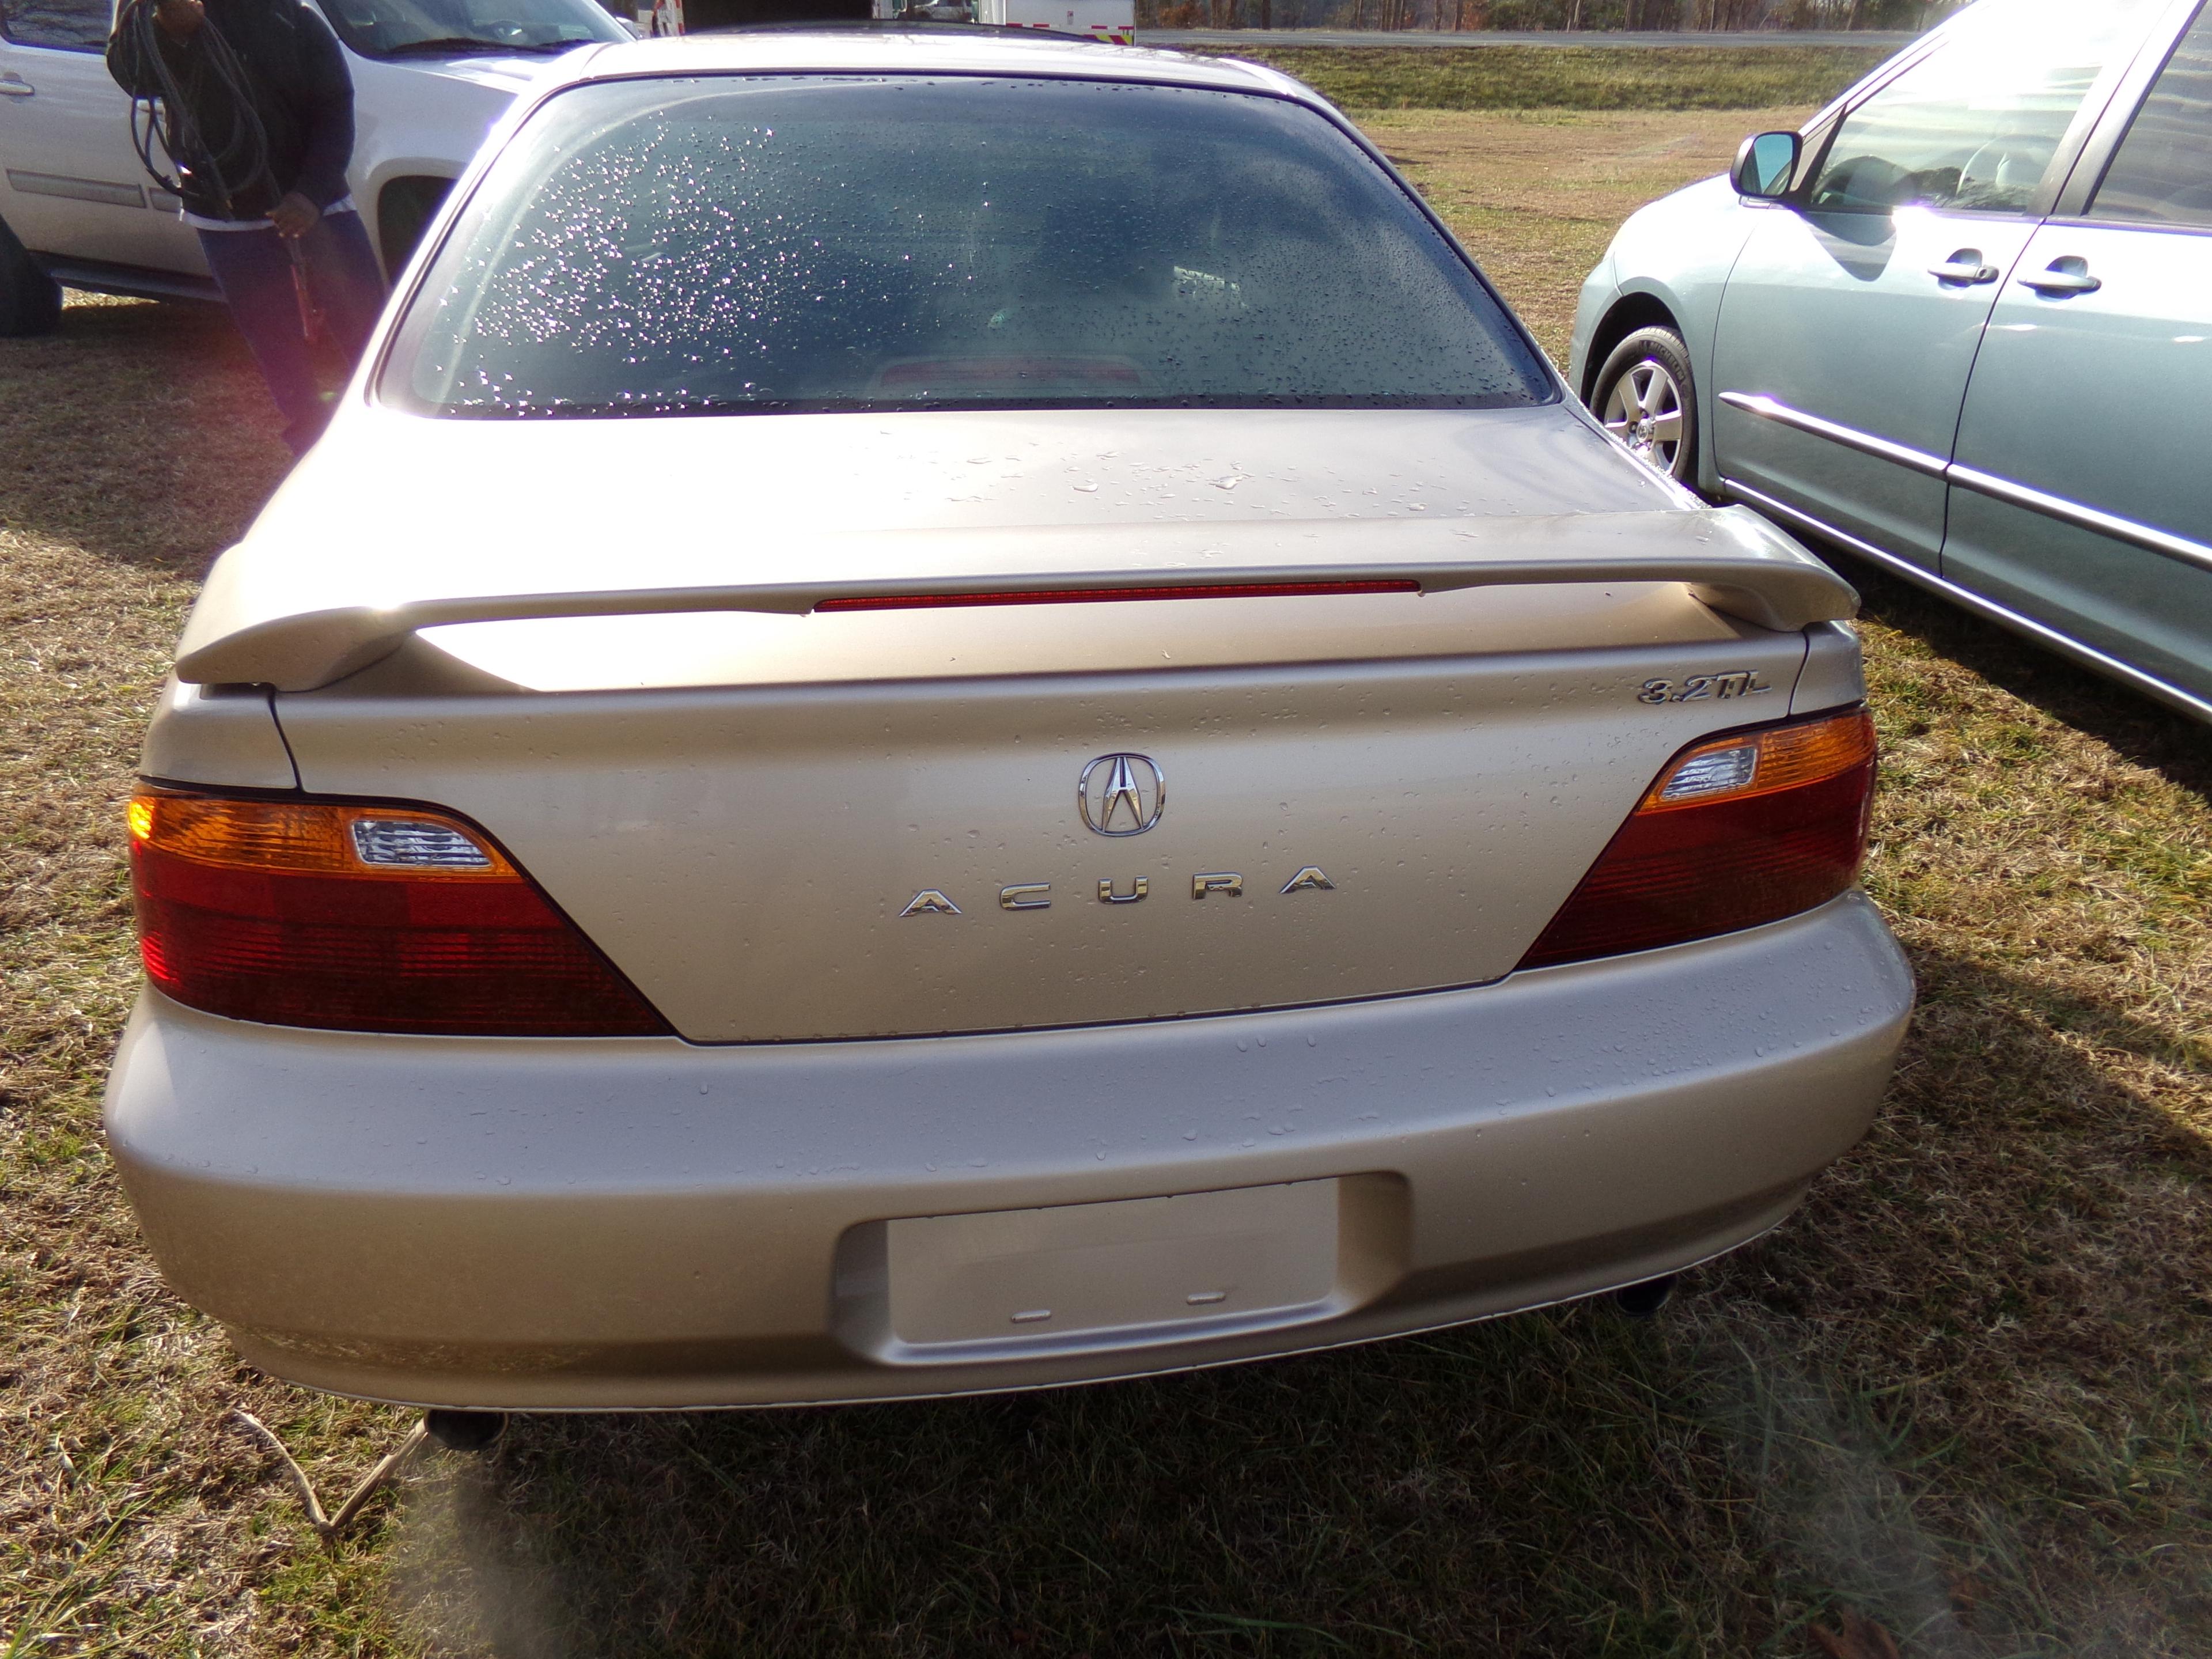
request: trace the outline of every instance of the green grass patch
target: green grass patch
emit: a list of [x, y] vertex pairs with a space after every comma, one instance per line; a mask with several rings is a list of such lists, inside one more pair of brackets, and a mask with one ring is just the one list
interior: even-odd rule
[[1726, 110], [1825, 104], [1872, 69], [1887, 54], [1877, 48], [1820, 46], [1639, 49], [1496, 46], [1465, 49], [1258, 47], [1215, 53], [1267, 63], [1308, 82], [1343, 108], [1472, 110]]

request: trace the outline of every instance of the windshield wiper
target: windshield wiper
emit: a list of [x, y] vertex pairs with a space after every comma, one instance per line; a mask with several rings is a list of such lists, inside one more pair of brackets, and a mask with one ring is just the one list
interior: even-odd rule
[[499, 53], [503, 55], [530, 50], [509, 44], [489, 41], [475, 37], [439, 37], [404, 42], [388, 49], [381, 55], [388, 57], [418, 54]]

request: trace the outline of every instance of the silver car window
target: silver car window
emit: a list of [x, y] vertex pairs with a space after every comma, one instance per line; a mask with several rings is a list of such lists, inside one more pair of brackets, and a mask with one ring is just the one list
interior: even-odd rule
[[2207, 7], [2174, 51], [2140, 109], [2095, 195], [2090, 210], [2094, 217], [2156, 224], [2212, 226], [2212, 6]]
[[2153, 0], [1984, 0], [1960, 19], [1943, 45], [1884, 86], [1844, 119], [1809, 190], [1809, 205], [1820, 211], [1883, 211], [1911, 206], [2017, 213], [2026, 210], [2078, 109], [2113, 57], [2133, 45]]
[[1319, 112], [1273, 97], [1127, 83], [946, 77], [723, 77], [593, 83], [558, 96], [527, 124], [491, 170], [421, 286], [380, 384], [386, 398], [418, 410], [474, 416], [644, 414], [1013, 406], [1486, 406], [1542, 402], [1554, 394], [1540, 361], [1468, 265], [1381, 168]]
[[460, 56], [471, 53], [556, 52], [590, 41], [619, 42], [629, 38], [595, 0], [318, 0], [334, 28], [351, 50], [368, 57]]
[[94, 52], [104, 47], [109, 33], [110, 0], [0, 0], [0, 33], [13, 43], [23, 46]]

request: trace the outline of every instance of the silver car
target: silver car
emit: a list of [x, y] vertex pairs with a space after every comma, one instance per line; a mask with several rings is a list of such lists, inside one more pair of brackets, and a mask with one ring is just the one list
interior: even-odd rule
[[1570, 378], [1614, 432], [1661, 471], [1837, 544], [2201, 719], [2212, 720], [2212, 431], [2198, 408], [2212, 368], [2212, 11], [2196, 0], [1983, 0], [1847, 93], [1803, 130], [1747, 140], [1732, 176], [1689, 187], [1634, 216], [1587, 282], [1577, 320]]
[[1315, 94], [1268, 70], [1075, 43], [920, 32], [738, 34], [621, 46], [568, 60], [510, 119], [433, 226], [329, 432], [209, 579], [149, 734], [131, 827], [148, 986], [119, 1050], [106, 1103], [112, 1150], [163, 1270], [263, 1370], [326, 1390], [459, 1408], [681, 1407], [915, 1396], [1121, 1377], [1378, 1338], [1656, 1280], [1772, 1228], [1870, 1121], [1909, 1011], [1907, 968], [1856, 879], [1874, 764], [1848, 587], [1757, 515], [1708, 508], [1632, 459], [1571, 398], [1465, 255], [1371, 148]]

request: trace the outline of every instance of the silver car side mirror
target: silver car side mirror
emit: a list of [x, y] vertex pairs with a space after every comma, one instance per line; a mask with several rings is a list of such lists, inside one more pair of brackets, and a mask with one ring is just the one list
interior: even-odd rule
[[1801, 153], [1801, 137], [1792, 131], [1760, 133], [1746, 139], [1739, 149], [1731, 172], [1732, 185], [1740, 195], [1751, 199], [1774, 200], [1787, 195], [1792, 185]]

